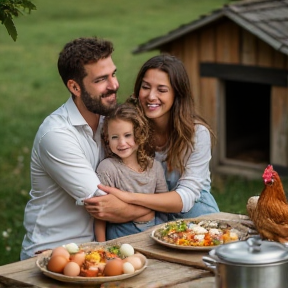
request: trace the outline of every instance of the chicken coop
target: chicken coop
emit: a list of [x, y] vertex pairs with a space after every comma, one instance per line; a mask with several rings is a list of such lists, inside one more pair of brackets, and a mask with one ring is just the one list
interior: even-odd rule
[[134, 49], [133, 54], [155, 50], [174, 55], [182, 60], [188, 72], [197, 107], [199, 111], [212, 126], [217, 136], [217, 144], [213, 152], [213, 159], [211, 165], [212, 172], [241, 175], [249, 177], [259, 177], [268, 163], [272, 164], [279, 174], [288, 176], [288, 25], [288, 0], [275, 0], [247, 1], [232, 2], [196, 20], [182, 26], [164, 35], [150, 40]]

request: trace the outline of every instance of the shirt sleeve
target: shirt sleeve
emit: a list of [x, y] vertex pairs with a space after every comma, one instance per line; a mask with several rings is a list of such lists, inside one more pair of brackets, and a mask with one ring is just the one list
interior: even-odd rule
[[210, 193], [210, 174], [209, 163], [211, 159], [211, 143], [210, 132], [205, 126], [201, 125], [196, 125], [195, 144], [194, 149], [189, 158], [185, 167], [185, 171], [178, 181], [175, 191], [179, 194], [182, 200], [183, 205], [182, 212], [188, 212], [194, 205], [195, 201], [199, 199], [201, 191], [204, 190], [209, 190]]
[[91, 164], [87, 158], [84, 150], [79, 143], [71, 133], [62, 129], [58, 131], [54, 130], [47, 133], [39, 140], [39, 145], [38, 156], [45, 170], [54, 181], [75, 199], [84, 199], [92, 196], [97, 189], [97, 186], [100, 182]]

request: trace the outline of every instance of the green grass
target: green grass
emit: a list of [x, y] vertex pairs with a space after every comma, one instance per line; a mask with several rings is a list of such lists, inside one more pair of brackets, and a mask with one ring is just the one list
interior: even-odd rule
[[[164, 34], [205, 14], [229, 2], [224, 0], [183, 0], [179, 1], [171, 0], [147, 0], [143, 1], [119, 0], [83, 0], [40, 1], [34, 0], [37, 10], [30, 15], [14, 19], [19, 34], [16, 43], [11, 39], [3, 25], [0, 26], [0, 156], [0, 233], [0, 265], [13, 262], [18, 260], [24, 233], [23, 223], [23, 213], [25, 205], [29, 198], [30, 182], [29, 166], [31, 149], [36, 131], [45, 117], [66, 101], [69, 95], [61, 81], [56, 66], [58, 55], [65, 43], [77, 37], [86, 36], [98, 36], [113, 40], [115, 47], [114, 60], [118, 70], [117, 75], [120, 83], [119, 98], [121, 102], [131, 94], [136, 74], [142, 63], [158, 51], [134, 55], [130, 52], [140, 44]], [[236, 178], [218, 179], [213, 184], [213, 191], [221, 210], [238, 213], [245, 213], [245, 204], [248, 197], [260, 192], [262, 188], [261, 180], [255, 182]]]

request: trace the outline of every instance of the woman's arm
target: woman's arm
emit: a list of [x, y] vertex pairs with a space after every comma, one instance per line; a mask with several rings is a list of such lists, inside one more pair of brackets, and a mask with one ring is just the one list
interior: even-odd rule
[[[177, 192], [173, 191], [165, 193], [150, 194], [138, 193], [132, 193], [113, 188], [99, 184], [98, 188], [110, 194], [115, 196], [121, 200], [126, 203], [137, 205], [138, 209], [142, 206], [149, 208], [156, 211], [164, 212], [177, 213], [182, 210], [183, 204], [181, 198]], [[129, 207], [124, 209], [130, 209]]]
[[183, 203], [183, 207], [181, 212], [187, 212], [193, 207], [195, 203], [200, 197], [201, 191], [206, 190], [204, 191], [210, 192], [211, 188], [210, 186], [211, 182], [209, 165], [211, 158], [211, 141], [210, 134], [208, 130], [205, 126], [201, 125], [196, 125], [196, 131], [195, 138], [194, 149], [189, 158], [185, 166], [185, 171], [181, 176], [177, 183], [176, 191], [181, 197]]

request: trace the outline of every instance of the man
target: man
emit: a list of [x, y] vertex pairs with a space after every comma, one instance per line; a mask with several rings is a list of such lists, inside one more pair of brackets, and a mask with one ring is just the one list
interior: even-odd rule
[[[22, 245], [21, 260], [31, 257], [43, 250], [50, 249], [73, 242], [78, 243], [93, 241], [93, 217], [86, 211], [85, 206], [74, 205], [79, 201], [93, 196], [100, 182], [96, 175], [95, 171], [98, 164], [104, 157], [103, 147], [101, 147], [101, 139], [102, 115], [106, 115], [116, 104], [116, 96], [119, 85], [116, 75], [116, 68], [112, 59], [113, 46], [111, 42], [96, 38], [79, 38], [66, 44], [60, 54], [58, 61], [58, 70], [66, 87], [70, 90], [71, 96], [66, 103], [46, 118], [38, 130], [34, 141], [31, 158], [31, 183], [30, 200], [26, 205], [24, 217], [24, 225], [26, 232]], [[112, 195], [102, 196], [114, 201], [111, 209], [115, 212], [110, 214], [110, 219], [116, 222], [125, 222], [145, 213], [141, 209], [125, 204]]]

